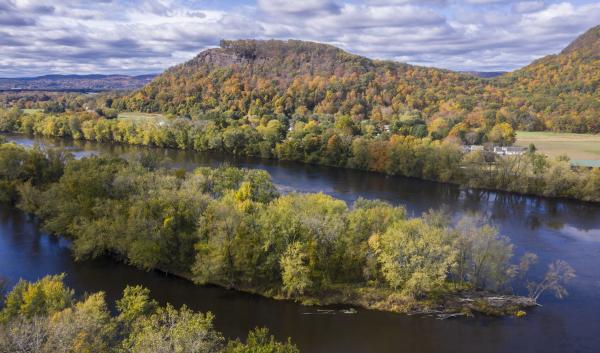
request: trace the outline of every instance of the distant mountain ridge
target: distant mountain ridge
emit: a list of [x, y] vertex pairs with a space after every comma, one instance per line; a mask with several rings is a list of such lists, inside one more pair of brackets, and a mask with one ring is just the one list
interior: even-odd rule
[[125, 75], [110, 75], [98, 74], [78, 75], [76, 74], [62, 75], [53, 74], [34, 77], [10, 78], [0, 78], [0, 90], [86, 90], [95, 91], [118, 90], [130, 90], [137, 89], [148, 83], [158, 75], [150, 74], [133, 76]]
[[0, 79], [4, 79], [33, 80], [48, 79], [52, 80], [69, 79], [93, 79], [116, 78], [130, 78], [151, 79], [159, 75], [157, 74], [129, 75], [119, 74], [49, 74], [47, 75], [36, 76], [28, 77], [6, 78], [0, 77]]

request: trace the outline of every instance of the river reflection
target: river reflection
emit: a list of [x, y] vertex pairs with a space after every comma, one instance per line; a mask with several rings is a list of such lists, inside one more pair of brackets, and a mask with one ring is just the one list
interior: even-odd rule
[[[481, 213], [514, 242], [516, 256], [528, 251], [540, 255], [540, 264], [533, 272], [533, 276], [541, 276], [549, 262], [558, 259], [566, 260], [576, 269], [578, 277], [569, 286], [570, 297], [561, 302], [546, 294], [541, 300], [544, 306], [535, 310], [524, 319], [506, 318], [499, 319], [481, 318], [439, 321], [435, 319], [362, 310], [355, 315], [346, 315], [339, 312], [329, 315], [306, 315], [317, 310], [285, 301], [276, 301], [213, 287], [199, 287], [182, 280], [154, 272], [142, 272], [107, 259], [77, 263], [70, 258], [68, 242], [41, 232], [35, 221], [15, 209], [0, 208], [0, 275], [7, 277], [13, 283], [21, 277], [33, 280], [47, 274], [64, 272], [68, 274], [67, 281], [79, 293], [103, 290], [112, 302], [127, 284], [141, 284], [151, 289], [155, 299], [177, 305], [185, 304], [197, 310], [211, 311], [217, 316], [216, 327], [229, 337], [240, 337], [255, 326], [267, 326], [279, 339], [290, 337], [305, 352], [598, 352], [600, 346], [600, 206], [576, 202], [465, 189], [456, 186], [362, 172], [285, 162], [245, 158], [237, 159], [215, 154], [202, 154], [185, 151], [48, 139], [37, 139], [37, 143], [70, 149], [78, 158], [95, 153], [132, 157], [144, 150], [168, 158], [170, 165], [190, 170], [200, 166], [215, 166], [225, 163], [236, 166], [263, 169], [269, 172], [280, 191], [323, 192], [351, 203], [359, 197], [383, 199], [392, 203], [405, 205], [410, 215], [418, 215], [431, 208], [444, 208], [457, 218], [467, 214]], [[35, 140], [20, 136], [8, 136], [12, 141], [32, 146]]]

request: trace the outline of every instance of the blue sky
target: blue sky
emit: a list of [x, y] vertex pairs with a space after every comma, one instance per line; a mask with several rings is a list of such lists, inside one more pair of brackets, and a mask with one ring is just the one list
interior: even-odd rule
[[0, 77], [10, 77], [62, 73], [124, 73], [131, 74], [154, 73], [191, 58], [204, 49], [217, 46], [220, 39], [258, 38], [299, 39], [329, 43], [363, 56], [457, 70], [495, 71], [516, 69], [542, 56], [558, 52], [581, 33], [600, 23], [600, 2], [583, 0], [560, 1], [544, 0], [326, 0], [255, 0], [220, 1], [216, 0], [97, 0], [93, 1], [75, 0], [48, 1], [38, 0], [0, 0]]

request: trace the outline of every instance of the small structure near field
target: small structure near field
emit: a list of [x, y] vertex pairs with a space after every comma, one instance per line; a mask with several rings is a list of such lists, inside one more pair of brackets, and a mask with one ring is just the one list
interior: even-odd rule
[[485, 146], [481, 145], [463, 145], [462, 149], [464, 153], [484, 151], [498, 155], [505, 156], [516, 155], [520, 155], [525, 154], [529, 149], [524, 147], [502, 146], [496, 146], [492, 147], [488, 145]]
[[493, 151], [495, 154], [500, 155], [521, 155], [526, 153], [528, 149], [524, 147], [512, 147], [496, 146]]
[[466, 146], [462, 146], [464, 152], [466, 153], [476, 151], [484, 151], [484, 146], [482, 145], [464, 145]]

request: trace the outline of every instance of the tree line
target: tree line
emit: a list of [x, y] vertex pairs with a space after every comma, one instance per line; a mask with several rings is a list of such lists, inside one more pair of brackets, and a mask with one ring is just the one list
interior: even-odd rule
[[[528, 153], [516, 156], [499, 156], [487, 151], [464, 152], [460, 146], [451, 141], [406, 135], [396, 132], [370, 130], [365, 123], [358, 126], [349, 118], [327, 119], [313, 118], [302, 121], [289, 120], [283, 115], [273, 119], [247, 120], [241, 121], [221, 114], [209, 114], [202, 120], [156, 117], [106, 119], [93, 112], [73, 112], [58, 114], [35, 113], [25, 114], [20, 110], [0, 110], [0, 131], [98, 141], [205, 151], [219, 151], [235, 155], [263, 157], [350, 168], [451, 183], [472, 187], [596, 202], [600, 201], [600, 168], [571, 167], [567, 157], [551, 159], [531, 148]], [[494, 139], [508, 145], [515, 135], [509, 125], [501, 124], [492, 130]]]

